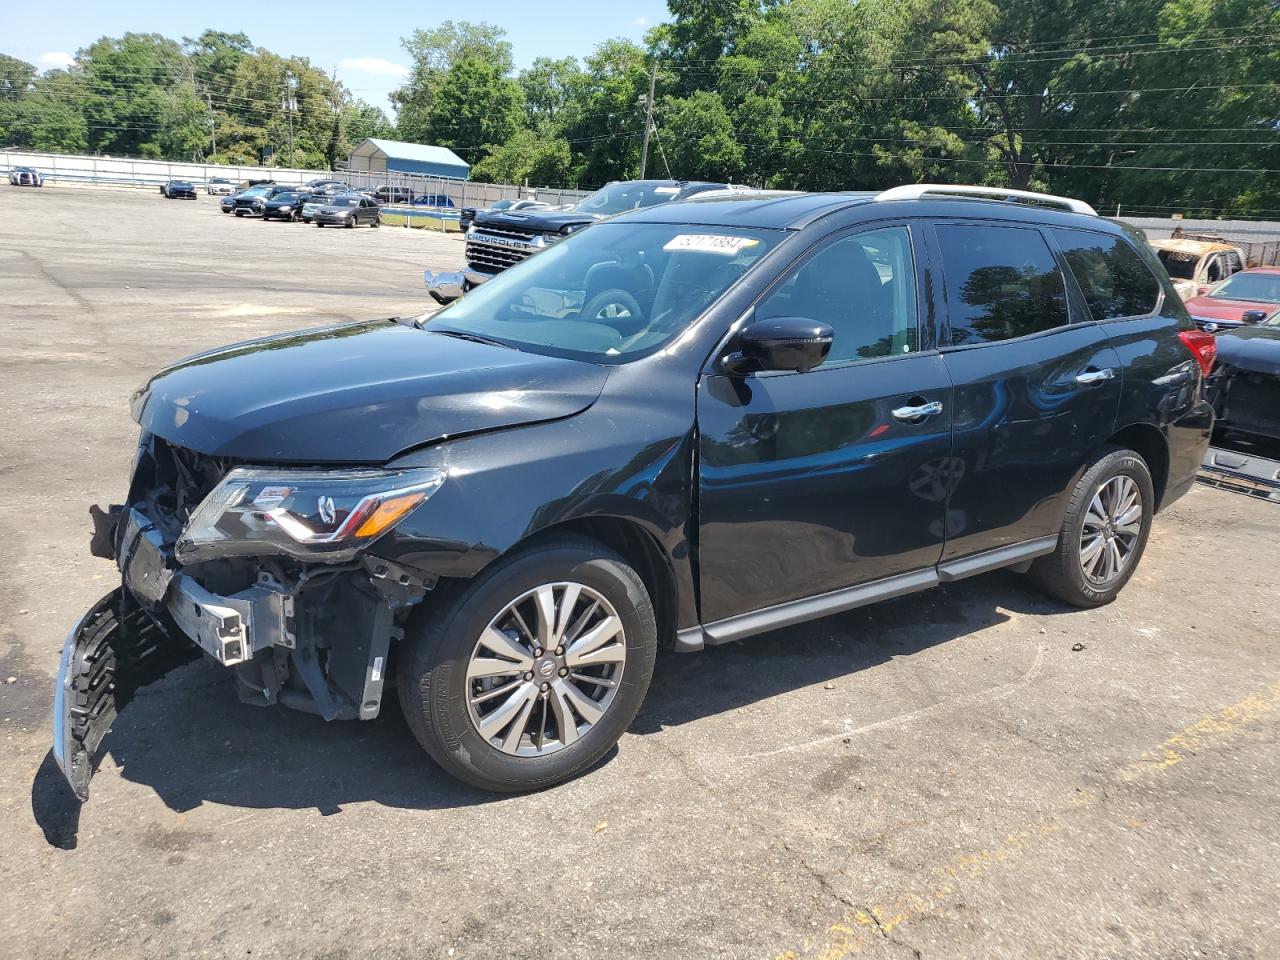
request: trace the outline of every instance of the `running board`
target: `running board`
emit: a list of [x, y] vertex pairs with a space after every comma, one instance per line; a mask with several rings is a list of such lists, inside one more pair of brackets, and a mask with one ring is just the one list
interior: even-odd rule
[[1002, 568], [1025, 564], [1056, 549], [1059, 538], [1055, 535], [1005, 546], [945, 562], [935, 566], [784, 603], [702, 625], [676, 631], [675, 649], [681, 652], [695, 652], [707, 645], [719, 645], [931, 588], [941, 583], [951, 582]]
[[1209, 485], [1242, 493], [1261, 499], [1280, 501], [1280, 461], [1253, 454], [1213, 447], [1209, 447], [1203, 459], [1198, 479]]

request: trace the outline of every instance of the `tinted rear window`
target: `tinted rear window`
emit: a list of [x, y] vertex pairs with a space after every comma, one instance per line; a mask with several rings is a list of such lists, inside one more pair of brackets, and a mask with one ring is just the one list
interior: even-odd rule
[[1123, 238], [1063, 228], [1053, 228], [1053, 233], [1084, 295], [1093, 319], [1100, 320], [1146, 315], [1154, 309], [1159, 295], [1159, 283], [1130, 245]]
[[1001, 341], [1064, 326], [1069, 322], [1063, 277], [1044, 238], [1037, 229], [979, 224], [941, 224], [936, 227], [944, 268], [952, 346]]

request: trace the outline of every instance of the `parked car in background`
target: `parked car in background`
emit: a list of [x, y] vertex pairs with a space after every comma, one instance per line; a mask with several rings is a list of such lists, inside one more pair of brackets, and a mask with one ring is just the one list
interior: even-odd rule
[[315, 193], [308, 193], [307, 198], [304, 202], [300, 210], [300, 219], [306, 223], [311, 223], [316, 210], [325, 205], [331, 202], [334, 198], [323, 194]]
[[263, 220], [275, 219], [296, 221], [302, 219], [302, 208], [307, 202], [315, 199], [312, 194], [295, 190], [284, 190], [267, 198], [262, 208], [261, 215]]
[[1151, 245], [1171, 278], [1180, 297], [1185, 301], [1207, 292], [1209, 287], [1224, 280], [1245, 268], [1246, 261], [1242, 249], [1219, 238], [1190, 235], [1150, 240]]
[[317, 193], [329, 190], [333, 188], [345, 188], [349, 185], [343, 181], [331, 178], [318, 178], [308, 181], [300, 186], [301, 188], [310, 192]]
[[466, 268], [459, 272], [423, 274], [429, 292], [438, 302], [449, 302], [513, 265], [584, 228], [609, 217], [630, 211], [686, 199], [713, 191], [732, 189], [727, 184], [670, 180], [637, 180], [611, 183], [585, 198], [570, 210], [535, 209], [478, 211], [466, 232]]
[[362, 225], [373, 227], [380, 227], [380, 210], [377, 202], [367, 196], [353, 195], [345, 195], [332, 198], [325, 204], [315, 209], [311, 216], [313, 222], [319, 227], [330, 225], [352, 228]]
[[383, 185], [372, 191], [372, 195], [380, 204], [399, 203], [410, 203], [414, 197], [414, 191], [410, 187]]
[[43, 174], [35, 168], [28, 166], [18, 166], [11, 169], [9, 176], [9, 185], [42, 187], [44, 183]]
[[[1136, 573], [1157, 513], [1193, 486], [1213, 420], [1201, 388], [1216, 339], [1195, 329], [1142, 235], [1074, 200], [1005, 190], [913, 185], [879, 193], [773, 196], [639, 208], [562, 242], [431, 316], [312, 329], [205, 352], [153, 375], [131, 403], [142, 430], [125, 505], [94, 510], [94, 553], [117, 561], [122, 581], [69, 632], [55, 685], [54, 758], [79, 796], [86, 796], [95, 753], [118, 707], [169, 669], [204, 655], [233, 669], [242, 701], [302, 709], [327, 719], [375, 719], [390, 675], [411, 734], [448, 773], [487, 791], [542, 790], [593, 768], [628, 729], [646, 696], [660, 645], [691, 652], [1002, 568], [1022, 571], [1057, 601], [1085, 609], [1110, 603]], [[175, 724], [155, 734], [185, 740], [224, 734]], [[796, 730], [771, 733], [784, 748]]]
[[1280, 314], [1280, 267], [1258, 267], [1245, 269], [1204, 293], [1186, 301], [1186, 307], [1192, 318], [1201, 329], [1212, 332], [1239, 326], [1262, 323]]
[[411, 203], [416, 206], [422, 206], [440, 209], [455, 209], [456, 205], [449, 195], [441, 193], [430, 193], [416, 196], [412, 199]]
[[355, 192], [353, 188], [345, 182], [333, 180], [329, 180], [316, 184], [310, 184], [304, 185], [304, 188], [315, 195], [327, 196], [331, 197], [345, 194]]
[[468, 228], [476, 215], [481, 209], [485, 212], [494, 212], [515, 211], [527, 209], [537, 209], [548, 210], [552, 209], [551, 205], [533, 199], [501, 199], [484, 208], [468, 207], [461, 208], [460, 219], [463, 231]]
[[265, 209], [267, 202], [278, 195], [296, 190], [296, 188], [275, 184], [251, 188], [236, 195], [232, 198], [233, 202], [232, 212], [238, 217], [248, 215], [261, 215]]
[[210, 195], [229, 195], [236, 192], [234, 183], [230, 179], [219, 177], [215, 177], [208, 180], [206, 184], [206, 193]]
[[185, 180], [170, 180], [160, 187], [160, 191], [167, 199], [197, 199], [197, 192], [193, 183]]

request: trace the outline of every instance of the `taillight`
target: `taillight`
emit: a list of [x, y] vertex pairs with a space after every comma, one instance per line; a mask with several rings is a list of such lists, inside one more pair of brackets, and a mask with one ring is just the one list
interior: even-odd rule
[[1208, 376], [1216, 357], [1216, 339], [1212, 334], [1199, 330], [1184, 330], [1179, 333], [1179, 337], [1198, 362], [1204, 376]]

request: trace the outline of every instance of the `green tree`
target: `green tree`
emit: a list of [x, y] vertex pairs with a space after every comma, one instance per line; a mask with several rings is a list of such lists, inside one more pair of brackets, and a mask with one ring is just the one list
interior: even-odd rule
[[[744, 171], [744, 149], [736, 138], [732, 120], [720, 96], [713, 92], [700, 90], [685, 98], [669, 98], [659, 101], [659, 140], [650, 147], [657, 155], [650, 158], [650, 170], [666, 169], [666, 163], [670, 164], [670, 176], [681, 179], [737, 180]], [[660, 158], [664, 167], [657, 165]]]
[[438, 27], [430, 30], [419, 29], [401, 40], [401, 44], [413, 61], [411, 73], [406, 83], [391, 94], [391, 99], [397, 110], [400, 135], [406, 140], [425, 142], [427, 129], [437, 96], [454, 66], [467, 59], [477, 59], [487, 63], [504, 78], [513, 70], [512, 46], [505, 38], [506, 31], [492, 24], [446, 21]]
[[520, 72], [518, 80], [523, 92], [527, 124], [533, 129], [545, 123], [554, 124], [572, 95], [575, 82], [581, 71], [576, 58], [568, 57], [557, 60], [540, 56], [534, 60], [530, 67]]
[[584, 68], [573, 80], [570, 97], [559, 116], [562, 134], [574, 149], [574, 183], [596, 186], [609, 181], [634, 177], [638, 171], [643, 118], [638, 99], [648, 91], [648, 58], [641, 47], [627, 40], [615, 39], [600, 44], [585, 60]]
[[39, 151], [74, 153], [87, 151], [89, 144], [89, 132], [82, 108], [84, 94], [81, 78], [67, 71], [58, 70], [49, 72], [36, 80], [30, 93], [13, 104], [13, 110], [4, 130], [5, 142]]
[[78, 53], [76, 68], [83, 91], [82, 107], [90, 149], [127, 156], [190, 158], [202, 146], [208, 126], [208, 109], [196, 92], [190, 71], [177, 42], [157, 34], [129, 34], [119, 38], [103, 38]]
[[482, 158], [485, 150], [506, 142], [520, 129], [523, 121], [523, 97], [519, 84], [502, 73], [498, 66], [477, 56], [466, 56], [451, 67], [434, 98], [424, 131], [425, 142], [462, 150], [470, 163]]
[[491, 151], [487, 156], [471, 167], [470, 178], [482, 182], [526, 184], [537, 186], [562, 186], [569, 177], [572, 158], [569, 144], [561, 138], [543, 139], [528, 129], [519, 131], [501, 146]]

